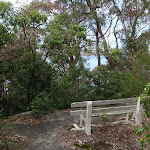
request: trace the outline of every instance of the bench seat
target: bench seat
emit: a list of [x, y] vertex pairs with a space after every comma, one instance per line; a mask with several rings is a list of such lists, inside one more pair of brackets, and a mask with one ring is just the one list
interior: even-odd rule
[[[98, 116], [105, 114], [108, 115], [127, 114], [126, 117], [127, 118], [123, 121], [126, 123], [130, 123], [133, 125], [137, 126], [141, 125], [142, 109], [142, 105], [140, 105], [140, 99], [139, 97], [137, 102], [136, 99], [137, 98], [128, 98], [124, 99], [106, 100], [91, 101], [75, 102], [71, 104], [71, 108], [79, 108], [78, 110], [70, 111], [70, 115], [76, 116], [80, 116], [80, 126], [79, 126], [76, 124], [74, 124], [74, 127], [76, 127], [72, 130], [85, 130], [85, 131], [87, 135], [91, 135], [91, 117]], [[133, 119], [131, 120], [130, 114], [132, 114], [134, 121], [133, 120]], [[84, 126], [83, 124], [84, 121]]]

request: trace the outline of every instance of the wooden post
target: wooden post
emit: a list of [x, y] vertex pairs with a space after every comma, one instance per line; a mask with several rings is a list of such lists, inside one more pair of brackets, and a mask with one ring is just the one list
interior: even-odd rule
[[125, 121], [126, 124], [130, 123], [129, 122], [129, 113], [127, 113]]
[[139, 96], [138, 99], [135, 115], [135, 122], [136, 126], [137, 126], [141, 125], [142, 119], [142, 105], [140, 105], [140, 100], [141, 100]]
[[92, 108], [92, 102], [91, 101], [87, 101], [86, 115], [85, 126], [85, 132], [87, 135], [91, 135], [91, 122]]
[[[84, 115], [80, 115], [80, 127], [84, 127], [85, 125], [85, 119]], [[83, 122], [84, 122], [84, 123], [83, 124]]]

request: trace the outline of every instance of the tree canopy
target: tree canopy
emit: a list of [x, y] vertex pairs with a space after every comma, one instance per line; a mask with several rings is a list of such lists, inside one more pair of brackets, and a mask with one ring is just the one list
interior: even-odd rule
[[[120, 98], [137, 96], [143, 91], [144, 85], [150, 82], [150, 31], [149, 27], [150, 3], [148, 0], [98, 0], [58, 0], [54, 1], [44, 0], [40, 1], [35, 0], [25, 6], [20, 6], [20, 9], [14, 9], [12, 3], [0, 1], [0, 104], [0, 110], [4, 109], [4, 115], [10, 115], [24, 111], [30, 110], [37, 113], [41, 113], [44, 109], [49, 110], [61, 109], [70, 107], [70, 103], [74, 101]], [[82, 52], [89, 54], [91, 50], [96, 52], [97, 58], [97, 67], [92, 72], [84, 66], [84, 60], [82, 56]], [[100, 55], [104, 55], [107, 60], [107, 65], [101, 65]]]

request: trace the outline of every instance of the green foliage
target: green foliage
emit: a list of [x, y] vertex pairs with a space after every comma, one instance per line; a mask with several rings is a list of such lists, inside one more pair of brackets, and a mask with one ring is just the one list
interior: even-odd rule
[[51, 62], [56, 65], [59, 69], [62, 68], [65, 70], [71, 63], [75, 63], [73, 64], [76, 65], [80, 58], [81, 43], [84, 42], [86, 45], [86, 43], [84, 40], [86, 39], [86, 35], [85, 30], [84, 28], [76, 24], [69, 24], [66, 26], [62, 23], [63, 24], [59, 23], [62, 21], [64, 22], [67, 20], [62, 20], [62, 15], [58, 16], [57, 15], [53, 21], [51, 21], [51, 22], [47, 28], [47, 35], [45, 36], [44, 43], [42, 47], [49, 50], [49, 52], [48, 54], [50, 57]]
[[146, 114], [149, 119], [150, 117], [150, 83], [148, 83], [145, 87], [143, 92], [140, 96], [141, 100], [142, 99], [141, 103], [144, 105], [144, 109]]
[[141, 143], [142, 147], [143, 150], [146, 148], [146, 143], [147, 143], [149, 148], [150, 144], [150, 123], [147, 124], [142, 126], [142, 128], [138, 129], [136, 129], [135, 134], [135, 135], [139, 135], [142, 137], [137, 141]]
[[12, 11], [11, 7], [13, 5], [9, 2], [0, 1], [0, 19], [2, 19], [7, 18], [10, 14], [11, 9]]
[[141, 93], [144, 87], [148, 80], [143, 77], [143, 75], [139, 74], [135, 76], [134, 75], [133, 73], [129, 72], [116, 71], [109, 68], [109, 66], [101, 66], [92, 72], [92, 74], [93, 82], [95, 86], [95, 99], [110, 99], [119, 98], [134, 97], [139, 95], [139, 93]]
[[[89, 49], [89, 40], [86, 39], [87, 32], [85, 28], [87, 26], [95, 32], [95, 22], [97, 22], [104, 36], [108, 35], [103, 33], [103, 28], [106, 22], [106, 19], [111, 20], [104, 14], [99, 14], [100, 11], [94, 11], [93, 7], [99, 6], [104, 7], [109, 6], [110, 1], [106, 1], [102, 2], [98, 1], [94, 1], [91, 3], [92, 7], [90, 12], [86, 13], [89, 8], [86, 3], [81, 2], [65, 3], [59, 0], [59, 5], [64, 4], [65, 8], [64, 10], [60, 10], [60, 15], [56, 15], [49, 23], [45, 14], [44, 9], [49, 7], [46, 2], [41, 2], [41, 6], [36, 3], [32, 3], [32, 7], [26, 7], [19, 11], [13, 10], [10, 3], [0, 2], [0, 18], [2, 22], [0, 24], [0, 76], [0, 96], [1, 102], [0, 109], [4, 109], [4, 115], [10, 115], [24, 111], [27, 111], [27, 107], [34, 101], [34, 108], [37, 113], [43, 113], [43, 109], [50, 109], [43, 105], [42, 97], [47, 102], [51, 103], [51, 108], [62, 109], [70, 107], [70, 103], [76, 101], [120, 98], [136, 96], [142, 91], [145, 84], [150, 81], [149, 71], [150, 62], [148, 50], [149, 36], [149, 32], [142, 33], [139, 38], [128, 38], [123, 35], [126, 38], [124, 43], [125, 47], [122, 49], [117, 48], [109, 49], [109, 45], [107, 45], [107, 40], [104, 44], [105, 38], [100, 35], [100, 29], [98, 35], [100, 43], [103, 38], [102, 45], [108, 48], [102, 53], [114, 61], [115, 67], [110, 68], [109, 65], [99, 67], [96, 71], [90, 72], [84, 68], [84, 62], [80, 54], [83, 49]], [[118, 35], [124, 33], [119, 29], [115, 34], [118, 41], [121, 39]], [[82, 20], [81, 16], [89, 20], [84, 25], [84, 21], [79, 25]], [[119, 12], [114, 8], [113, 7], [115, 15]], [[44, 62], [49, 59], [48, 63]], [[128, 12], [128, 8], [124, 10]], [[39, 103], [41, 103], [41, 109], [39, 104]], [[82, 12], [85, 16], [81, 15]], [[42, 47], [39, 46], [43, 43]]]
[[45, 23], [47, 19], [47, 16], [44, 14], [43, 14], [36, 10], [28, 10], [27, 8], [26, 13], [20, 13], [16, 15], [15, 16], [14, 20], [11, 20], [12, 25], [17, 26], [17, 25], [21, 27], [33, 26], [34, 27], [41, 23]]
[[40, 94], [35, 97], [35, 98], [31, 103], [31, 113], [35, 114], [37, 116], [35, 117], [40, 117], [41, 115], [46, 114], [49, 112], [53, 112], [57, 109], [56, 108], [55, 104], [52, 98], [48, 96], [49, 95], [45, 92], [41, 92]]
[[31, 22], [34, 22], [38, 24], [42, 22], [46, 22], [47, 18], [45, 14], [41, 14], [39, 11], [35, 10], [30, 10], [32, 11], [27, 12], [27, 17], [31, 19]]
[[0, 25], [0, 46], [3, 46], [11, 41], [12, 40], [11, 36], [12, 38], [12, 34], [8, 33], [8, 32], [7, 28], [2, 25]]
[[[85, 74], [89, 72], [86, 69], [82, 68], [82, 64], [81, 66], [73, 66], [69, 69], [66, 71], [65, 75], [62, 73], [58, 71], [56, 73], [54, 77], [55, 81], [56, 82], [52, 81], [53, 87], [51, 90], [51, 94], [54, 99], [58, 109], [62, 109], [69, 108], [71, 103], [77, 101], [82, 101], [86, 99], [87, 97], [84, 96], [91, 90], [90, 86], [91, 87], [89, 83], [85, 83], [88, 82], [88, 78], [89, 77]], [[85, 78], [86, 76], [87, 78]]]
[[121, 84], [125, 84], [120, 82], [125, 82], [127, 81], [123, 79], [124, 75], [124, 73], [110, 69], [109, 66], [101, 66], [96, 69], [98, 70], [93, 71], [92, 74], [93, 82], [96, 87], [96, 95], [98, 96], [97, 99], [109, 99], [120, 98], [128, 95], [127, 94], [126, 92], [125, 94], [123, 88]]
[[111, 52], [107, 55], [112, 57], [110, 58], [112, 58], [116, 61], [119, 62], [117, 61], [121, 61], [120, 58], [121, 60], [122, 53], [120, 49], [116, 48], [115, 49], [111, 49]]
[[12, 14], [11, 15], [12, 11], [11, 4], [12, 3], [6, 2], [1, 1], [0, 4], [0, 50], [2, 45], [3, 46], [7, 44], [11, 41], [12, 41], [12, 33], [9, 31], [10, 29], [9, 19]]
[[[150, 123], [148, 119], [148, 123], [142, 126], [142, 128], [138, 129], [136, 129], [135, 133], [136, 135], [140, 135], [142, 136], [140, 140], [138, 141], [141, 143], [142, 147], [142, 149], [145, 149], [146, 145], [145, 143], [147, 142], [149, 148], [150, 146]], [[150, 118], [150, 83], [148, 83], [145, 87], [143, 92], [140, 96], [141, 100], [141, 102], [144, 106], [144, 110], [147, 117]]]
[[49, 90], [51, 87], [51, 77], [53, 73], [51, 66], [49, 65], [45, 62], [41, 60], [41, 58], [26, 54], [25, 58], [23, 59], [18, 60], [14, 60], [9, 63], [5, 64], [5, 66], [3, 72], [5, 78], [6, 90], [5, 92], [8, 93], [3, 96], [0, 107], [3, 108], [6, 115], [10, 115], [24, 111], [26, 111], [28, 106], [31, 102], [40, 92]]
[[110, 120], [110, 119], [106, 113], [101, 113], [103, 114], [99, 116], [103, 121], [105, 127], [107, 121], [108, 123]]
[[86, 78], [87, 76], [85, 75], [88, 71], [84, 68], [83, 61], [80, 55], [81, 48], [81, 44], [84, 42], [86, 45], [86, 33], [84, 28], [76, 24], [72, 24], [69, 20], [70, 19], [68, 14], [57, 15], [50, 23], [48, 27], [47, 25], [47, 35], [46, 35], [44, 40], [43, 49], [49, 50], [48, 53], [51, 65], [55, 68], [56, 74], [54, 78], [56, 82], [55, 81], [55, 85], [51, 91], [52, 96], [57, 104], [58, 109], [61, 109], [70, 107], [71, 102], [75, 101], [79, 101], [83, 100], [87, 90], [86, 89], [86, 85], [84, 81], [80, 82], [81, 78]]
[[88, 144], [78, 145], [80, 144], [74, 144], [75, 146], [81, 149], [91, 150], [90, 149], [92, 150]]
[[123, 72], [125, 73], [121, 73], [121, 76], [119, 80], [120, 84], [119, 82], [120, 86], [120, 93], [122, 96], [123, 97], [135, 97], [139, 95], [139, 92], [140, 94], [143, 90], [144, 86], [147, 82], [144, 77], [140, 75], [134, 76], [134, 74], [130, 72]]
[[119, 88], [119, 73], [115, 72], [117, 71], [110, 70], [105, 66], [101, 66], [97, 68], [97, 70], [92, 72], [93, 80], [94, 83], [96, 87], [96, 94], [100, 96], [100, 99], [102, 99], [109, 98], [107, 99], [113, 98], [114, 95], [118, 92]]

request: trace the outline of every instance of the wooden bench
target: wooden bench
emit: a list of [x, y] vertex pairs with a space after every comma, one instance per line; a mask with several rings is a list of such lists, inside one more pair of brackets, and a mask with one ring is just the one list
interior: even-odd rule
[[[137, 98], [125, 98], [127, 99], [123, 99], [105, 100], [91, 101], [75, 102], [71, 104], [71, 108], [79, 108], [79, 110], [75, 110], [70, 112], [70, 115], [76, 116], [80, 116], [80, 125], [78, 126], [77, 124], [73, 124], [74, 128], [71, 130], [85, 130], [85, 132], [87, 135], [91, 135], [91, 117], [95, 116], [99, 116], [104, 114], [105, 113], [107, 115], [126, 114], [126, 116], [125, 120], [122, 120], [126, 123], [129, 123], [133, 125], [137, 126], [141, 125], [142, 113], [142, 105], [140, 105], [140, 99], [139, 97], [137, 102], [136, 99]], [[131, 116], [132, 114], [132, 118]]]

